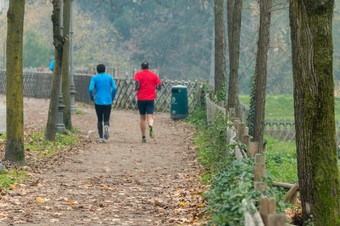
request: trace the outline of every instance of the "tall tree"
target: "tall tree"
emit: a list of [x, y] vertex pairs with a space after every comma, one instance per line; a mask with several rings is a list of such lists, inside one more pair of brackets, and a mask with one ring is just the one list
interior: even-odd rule
[[58, 103], [61, 79], [62, 63], [63, 51], [63, 47], [65, 40], [61, 33], [61, 0], [53, 0], [52, 2], [53, 6], [53, 10], [51, 18], [53, 25], [53, 43], [55, 47], [55, 52], [54, 59], [55, 59], [51, 89], [50, 101], [48, 115], [48, 119], [45, 134], [45, 139], [50, 141], [54, 141], [57, 129]]
[[302, 208], [303, 218], [305, 222], [313, 215], [314, 225], [340, 225], [340, 193], [339, 172], [337, 164], [337, 155], [335, 129], [334, 102], [333, 54], [332, 25], [334, 5], [334, 0], [316, 0], [312, 1], [308, 0], [290, 0], [290, 19], [292, 50], [293, 76], [294, 86], [294, 99], [297, 155], [299, 186]]
[[23, 74], [22, 61], [23, 39], [24, 12], [25, 6], [25, 0], [9, 0], [9, 8], [7, 14], [7, 20], [8, 28], [7, 32], [6, 79], [7, 83], [6, 96], [6, 106], [7, 110], [6, 121], [6, 128], [7, 136], [6, 145], [5, 160], [24, 163], [25, 159], [24, 150], [24, 133], [23, 100]]
[[271, 11], [272, 10], [273, 0], [260, 0], [260, 20], [258, 42], [257, 57], [256, 61], [255, 76], [255, 103], [253, 103], [255, 106], [254, 134], [254, 141], [257, 141], [259, 144], [259, 151], [261, 154], [263, 147], [263, 141], [265, 121], [265, 106], [266, 92], [267, 70], [267, 59], [270, 40]]
[[230, 68], [229, 76], [228, 99], [227, 109], [234, 108], [237, 116], [240, 116], [239, 107], [238, 89], [239, 79], [238, 73], [239, 67], [240, 45], [241, 24], [242, 12], [242, 0], [227, 0], [228, 26], [228, 35], [229, 57], [229, 70]]
[[62, 69], [62, 84], [63, 102], [65, 106], [63, 110], [63, 118], [64, 124], [67, 129], [71, 129], [72, 127], [71, 115], [70, 92], [70, 72], [69, 68], [70, 62], [70, 29], [71, 1], [73, 0], [62, 0], [64, 1], [63, 8], [63, 35], [65, 38], [64, 46], [63, 46]]
[[225, 99], [226, 93], [226, 47], [225, 38], [224, 15], [224, 0], [215, 0], [214, 4], [215, 26], [215, 77], [214, 81], [215, 85], [215, 95], [219, 98], [217, 99], [221, 100]]

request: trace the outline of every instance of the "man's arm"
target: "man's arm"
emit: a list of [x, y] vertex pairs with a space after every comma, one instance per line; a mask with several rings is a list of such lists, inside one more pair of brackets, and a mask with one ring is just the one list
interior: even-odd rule
[[94, 77], [93, 79], [92, 77], [89, 88], [89, 93], [91, 101], [94, 101], [94, 95], [93, 91], [95, 87]]
[[135, 81], [134, 91], [138, 91], [138, 90], [140, 86], [140, 82], [139, 81]]
[[114, 100], [116, 95], [117, 89], [117, 87], [112, 77], [112, 94], [111, 92], [112, 98], [112, 102]]

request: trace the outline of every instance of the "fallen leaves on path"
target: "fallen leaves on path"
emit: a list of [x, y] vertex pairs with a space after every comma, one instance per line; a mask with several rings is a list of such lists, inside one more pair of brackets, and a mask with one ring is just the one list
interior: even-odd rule
[[[155, 118], [157, 137], [153, 140], [148, 140], [146, 144], [140, 144], [138, 125], [139, 115], [130, 111], [122, 112], [113, 110], [113, 125], [120, 125], [110, 131], [110, 140], [103, 144], [97, 144], [97, 136], [94, 131], [96, 127], [96, 118], [94, 109], [86, 106], [79, 106], [85, 115], [73, 115], [74, 125], [81, 130], [83, 138], [77, 146], [67, 147], [53, 157], [45, 158], [31, 150], [26, 150], [25, 155], [30, 167], [22, 167], [12, 166], [29, 173], [30, 177], [26, 182], [17, 184], [5, 191], [0, 191], [0, 224], [23, 224], [28, 223], [37, 224], [94, 225], [98, 224], [113, 225], [200, 225], [204, 212], [205, 200], [200, 196], [207, 190], [201, 183], [199, 174], [200, 169], [195, 160], [195, 150], [192, 146], [192, 137], [193, 129], [182, 123], [178, 123], [170, 120], [168, 114], [156, 114]], [[48, 102], [44, 100], [29, 99], [30, 113], [25, 114], [29, 119], [33, 119], [43, 111], [48, 109]], [[45, 123], [44, 114], [39, 122], [32, 120], [27, 122], [25, 129], [25, 137], [28, 138], [33, 133], [42, 129]], [[4, 158], [4, 146], [0, 145], [0, 157]]]

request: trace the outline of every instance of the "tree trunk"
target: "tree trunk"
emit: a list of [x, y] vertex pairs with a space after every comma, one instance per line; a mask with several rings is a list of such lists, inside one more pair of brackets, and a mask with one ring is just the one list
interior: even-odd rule
[[225, 91], [226, 87], [226, 47], [225, 38], [224, 15], [224, 0], [215, 0], [214, 6], [215, 20], [215, 94], [217, 97], [219, 102], [225, 99], [226, 93]]
[[299, 185], [303, 216], [305, 223], [313, 215], [314, 225], [340, 225], [340, 210], [339, 173], [337, 163], [334, 106], [333, 50], [332, 31], [332, 24], [334, 5], [334, 0], [317, 0], [313, 1], [307, 0], [296, 1], [290, 0], [290, 18], [293, 66], [294, 96], [294, 102], [296, 129], [296, 142], [297, 152]]
[[54, 57], [55, 61], [53, 73], [53, 78], [51, 88], [51, 93], [47, 124], [46, 128], [45, 139], [50, 141], [54, 141], [57, 130], [57, 126], [58, 106], [58, 101], [60, 88], [61, 72], [62, 66], [63, 46], [64, 42], [63, 38], [61, 34], [61, 0], [53, 0], [52, 5], [53, 3], [53, 12], [51, 18], [53, 26], [53, 43], [55, 47], [55, 55]]
[[267, 69], [267, 59], [270, 40], [270, 35], [271, 13], [273, 0], [260, 0], [260, 22], [258, 42], [257, 56], [255, 72], [255, 111], [254, 134], [254, 141], [258, 142], [259, 146], [259, 153], [262, 153], [263, 147], [263, 141], [265, 122], [265, 107], [266, 91]]
[[23, 100], [23, 74], [22, 61], [23, 39], [24, 12], [25, 6], [25, 0], [9, 0], [9, 7], [7, 15], [8, 23], [7, 38], [6, 79], [7, 83], [6, 90], [6, 106], [7, 110], [6, 121], [6, 128], [7, 136], [5, 158], [7, 161], [25, 163], [24, 146], [24, 133]]
[[63, 100], [65, 107], [63, 110], [63, 118], [64, 124], [67, 129], [72, 129], [71, 114], [70, 93], [70, 77], [69, 62], [70, 56], [69, 58], [70, 50], [70, 20], [71, 0], [64, 0], [63, 9], [63, 35], [65, 39], [62, 62], [62, 86]]
[[238, 89], [238, 83], [239, 85], [238, 78], [239, 61], [240, 51], [240, 36], [241, 28], [242, 6], [242, 0], [228, 0], [227, 4], [228, 14], [228, 26], [229, 60], [229, 69], [230, 67], [229, 77], [228, 100], [227, 109], [234, 108], [236, 113], [236, 116], [240, 116], [239, 106]]

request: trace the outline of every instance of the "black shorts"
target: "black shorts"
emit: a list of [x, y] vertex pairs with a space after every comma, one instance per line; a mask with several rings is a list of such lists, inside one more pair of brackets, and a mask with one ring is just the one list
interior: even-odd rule
[[153, 114], [154, 110], [154, 100], [138, 100], [137, 104], [139, 111], [140, 115], [151, 114]]

